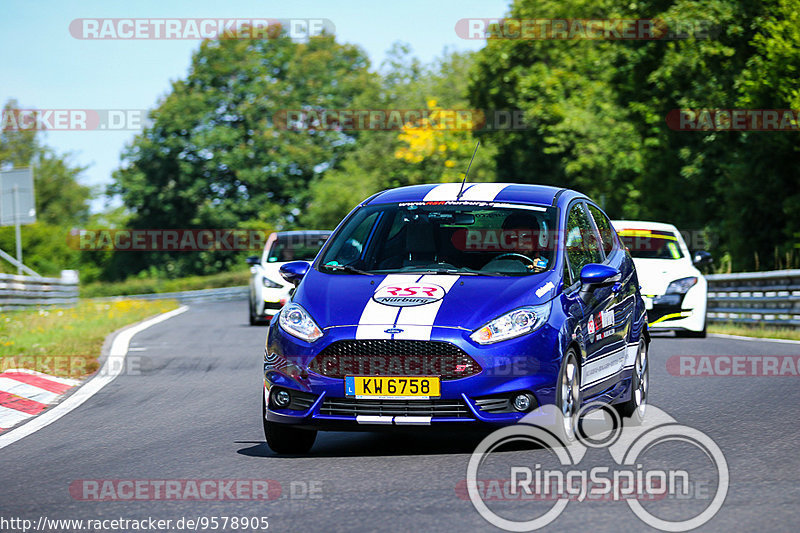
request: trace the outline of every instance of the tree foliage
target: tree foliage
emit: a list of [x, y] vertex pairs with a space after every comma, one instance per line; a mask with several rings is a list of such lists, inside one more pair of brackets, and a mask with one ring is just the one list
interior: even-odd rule
[[706, 229], [714, 238], [716, 252], [730, 254], [735, 269], [779, 268], [789, 263], [799, 224], [800, 189], [795, 171], [797, 151], [796, 132], [770, 132], [670, 131], [664, 119], [672, 109], [722, 108], [798, 109], [797, 75], [800, 65], [797, 3], [786, 0], [750, 1], [741, 0], [620, 2], [616, 0], [587, 1], [583, 0], [549, 1], [516, 0], [510, 9], [513, 18], [661, 19], [689, 27], [698, 20], [711, 25], [711, 34], [673, 40], [619, 41], [490, 40], [478, 56], [469, 87], [473, 105], [498, 108], [515, 107], [523, 110], [530, 129], [521, 132], [489, 134], [498, 149], [498, 173], [526, 182], [549, 183], [580, 189], [603, 203], [612, 216], [658, 220], [674, 223], [683, 229]]

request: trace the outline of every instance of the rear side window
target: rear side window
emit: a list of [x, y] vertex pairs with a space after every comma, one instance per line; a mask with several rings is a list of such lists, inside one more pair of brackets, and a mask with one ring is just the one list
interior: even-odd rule
[[607, 257], [613, 250], [616, 242], [615, 231], [610, 221], [606, 215], [595, 206], [587, 204], [590, 212], [600, 233], [601, 243], [604, 251]]
[[567, 221], [566, 232], [566, 254], [569, 265], [569, 269], [573, 280], [579, 279], [581, 269], [588, 263], [602, 263], [604, 258], [598, 237], [582, 204], [574, 204], [570, 210]]

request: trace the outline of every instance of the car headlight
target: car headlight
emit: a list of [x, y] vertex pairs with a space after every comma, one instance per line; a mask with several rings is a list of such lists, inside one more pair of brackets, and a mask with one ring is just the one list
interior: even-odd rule
[[693, 286], [697, 283], [698, 279], [697, 277], [689, 277], [685, 278], [679, 279], [670, 283], [666, 290], [666, 294], [684, 294]]
[[549, 303], [544, 305], [521, 307], [494, 319], [472, 333], [469, 337], [478, 344], [490, 344], [517, 337], [534, 331], [546, 323], [549, 317], [551, 305]]
[[266, 277], [262, 277], [262, 283], [265, 288], [280, 288], [283, 286], [282, 285], [273, 281]]
[[324, 335], [319, 327], [307, 312], [299, 305], [295, 303], [289, 303], [280, 310], [279, 317], [279, 323], [282, 329], [291, 335], [308, 342], [312, 342]]

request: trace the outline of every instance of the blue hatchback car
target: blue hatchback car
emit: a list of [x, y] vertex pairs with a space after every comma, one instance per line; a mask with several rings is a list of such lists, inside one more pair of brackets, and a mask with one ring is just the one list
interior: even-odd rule
[[644, 304], [632, 259], [603, 211], [586, 196], [568, 189], [533, 185], [490, 183], [470, 184], [449, 183], [403, 187], [378, 193], [361, 203], [341, 222], [312, 263], [298, 261], [281, 266], [281, 275], [297, 287], [289, 303], [271, 320], [266, 343], [262, 405], [265, 436], [269, 447], [279, 453], [305, 453], [312, 447], [318, 430], [370, 430], [433, 426], [476, 428], [513, 424], [543, 405], [555, 405], [563, 414], [563, 434], [573, 439], [580, 407], [595, 402], [613, 405], [624, 416], [642, 418], [647, 403], [649, 334]]

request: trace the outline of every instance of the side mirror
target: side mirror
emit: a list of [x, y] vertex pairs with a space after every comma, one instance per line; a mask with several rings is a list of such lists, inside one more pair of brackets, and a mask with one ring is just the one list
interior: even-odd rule
[[621, 277], [621, 273], [618, 269], [602, 264], [591, 263], [584, 266], [581, 271], [580, 276], [582, 286], [582, 290], [589, 291], [595, 288], [610, 286], [620, 281]]
[[708, 251], [701, 250], [694, 253], [692, 261], [695, 266], [699, 267], [703, 267], [710, 266], [713, 262], [713, 257]]
[[245, 259], [245, 260], [247, 264], [251, 266], [255, 266], [259, 264], [260, 262], [260, 256], [250, 256]]
[[306, 261], [294, 261], [282, 265], [279, 270], [281, 276], [288, 282], [296, 286], [297, 286], [308, 271], [310, 267], [310, 263]]
[[618, 269], [602, 264], [591, 263], [584, 266], [581, 270], [580, 277], [581, 283], [580, 294], [581, 298], [585, 300], [592, 291], [597, 288], [611, 286], [621, 280], [621, 273]]

